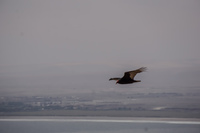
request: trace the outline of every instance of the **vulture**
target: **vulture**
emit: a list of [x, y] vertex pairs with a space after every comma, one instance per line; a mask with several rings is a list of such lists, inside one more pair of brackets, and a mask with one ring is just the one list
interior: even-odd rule
[[118, 77], [114, 78], [110, 78], [109, 80], [116, 80], [117, 81], [116, 84], [118, 83], [119, 84], [129, 84], [137, 82], [142, 82], [139, 80], [135, 80], [134, 78], [138, 72], [139, 73], [140, 73], [146, 70], [146, 67], [142, 67], [136, 70], [125, 72], [123, 77], [121, 78], [116, 78]]

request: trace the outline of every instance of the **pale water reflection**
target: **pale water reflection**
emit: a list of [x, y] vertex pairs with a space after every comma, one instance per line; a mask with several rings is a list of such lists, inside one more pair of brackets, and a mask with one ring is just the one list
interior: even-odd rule
[[146, 119], [148, 120], [142, 119], [135, 119], [137, 120], [131, 119], [123, 119], [113, 118], [109, 119], [109, 118], [104, 119], [100, 118], [66, 118], [68, 119], [62, 118], [61, 119], [55, 118], [56, 119], [49, 118], [51, 119], [43, 118], [21, 118], [23, 119], [15, 118], [11, 118], [7, 119], [3, 118], [4, 119], [0, 119], [0, 132], [3, 133], [162, 133], [189, 133], [187, 132], [194, 133], [199, 133], [200, 131], [200, 121], [182, 121], [174, 120], [172, 121], [168, 120]]

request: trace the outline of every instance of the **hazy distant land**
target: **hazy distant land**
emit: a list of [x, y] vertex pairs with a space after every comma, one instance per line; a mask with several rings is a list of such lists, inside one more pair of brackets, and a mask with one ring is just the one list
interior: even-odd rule
[[44, 111], [26, 112], [2, 112], [1, 111], [0, 116], [92, 116], [111, 117], [136, 117], [161, 118], [200, 118], [200, 112], [187, 112], [181, 111], [183, 112], [173, 111], [113, 111], [115, 110], [104, 111], [98, 110], [100, 111], [75, 110], [55, 110], [51, 111]]
[[0, 103], [0, 116], [100, 116], [123, 117], [151, 117], [184, 118], [200, 118], [200, 107], [199, 103], [200, 99], [200, 94], [197, 87], [196, 91], [191, 92], [189, 91], [178, 91], [178, 92], [167, 90], [169, 91], [156, 91], [150, 90], [145, 92], [141, 88], [138, 92], [131, 90], [126, 90], [122, 92], [121, 90], [113, 91], [92, 92], [88, 93], [81, 93], [71, 94], [60, 96], [1, 96]]

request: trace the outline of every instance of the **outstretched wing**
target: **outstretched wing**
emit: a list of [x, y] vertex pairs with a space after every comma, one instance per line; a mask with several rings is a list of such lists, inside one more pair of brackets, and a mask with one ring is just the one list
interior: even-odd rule
[[122, 78], [111, 78], [108, 80], [115, 80], [117, 81]]
[[142, 67], [136, 70], [130, 71], [124, 73], [124, 77], [121, 77], [127, 79], [131, 78], [133, 80], [137, 73], [140, 73], [146, 70], [146, 67]]

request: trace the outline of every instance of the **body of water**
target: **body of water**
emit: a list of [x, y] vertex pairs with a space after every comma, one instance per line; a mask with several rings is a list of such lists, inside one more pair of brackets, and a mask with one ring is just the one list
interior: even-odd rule
[[63, 117], [57, 118], [47, 117], [43, 118], [35, 117], [24, 117], [20, 118], [0, 118], [0, 133], [200, 133], [200, 121], [176, 120], [149, 119], [144, 119], [146, 118], [141, 119], [112, 118], [93, 118], [86, 118], [88, 117], [76, 118]]

